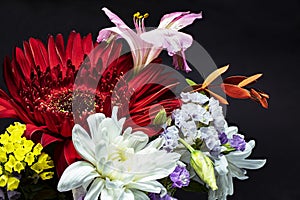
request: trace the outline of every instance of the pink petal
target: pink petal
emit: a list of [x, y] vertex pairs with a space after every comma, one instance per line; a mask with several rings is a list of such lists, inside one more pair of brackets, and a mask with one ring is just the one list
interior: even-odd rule
[[151, 31], [147, 32], [141, 34], [140, 37], [147, 42], [152, 44], [156, 47], [161, 48], [166, 48], [170, 56], [172, 56], [176, 53], [185, 50], [192, 45], [193, 39], [190, 35], [184, 33], [169, 29], [156, 29]]
[[158, 28], [167, 28], [167, 26], [177, 18], [183, 15], [188, 14], [189, 14], [189, 11], [185, 12], [175, 12], [167, 14], [166, 14], [162, 17], [159, 25]]
[[113, 23], [117, 26], [115, 27], [126, 29], [130, 29], [119, 17], [108, 9], [104, 7], [103, 9], [102, 7], [102, 9], [109, 18], [111, 21]]
[[179, 30], [193, 23], [195, 19], [200, 19], [202, 18], [202, 14], [201, 12], [197, 14], [198, 13], [191, 13], [191, 14], [188, 12], [176, 12], [178, 13], [173, 13], [166, 15], [163, 17], [159, 26], [159, 28], [166, 28], [175, 30]]
[[192, 71], [190, 67], [188, 65], [186, 60], [185, 55], [183, 51], [182, 51], [174, 55], [173, 56], [173, 64], [176, 70], [180, 70], [179, 69], [184, 71], [188, 73], [188, 72]]

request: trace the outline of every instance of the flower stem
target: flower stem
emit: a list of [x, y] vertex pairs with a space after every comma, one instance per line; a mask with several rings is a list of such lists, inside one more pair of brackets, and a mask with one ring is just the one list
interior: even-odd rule
[[195, 151], [195, 149], [184, 140], [181, 138], [179, 138], [179, 142], [181, 143], [191, 152]]

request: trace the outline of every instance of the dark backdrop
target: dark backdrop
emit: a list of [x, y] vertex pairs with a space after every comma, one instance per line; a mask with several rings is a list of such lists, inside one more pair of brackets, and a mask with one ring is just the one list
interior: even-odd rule
[[[298, 105], [299, 91], [299, 82], [298, 71], [300, 60], [299, 56], [300, 32], [300, 0], [275, 1], [271, 0], [250, 0], [246, 1], [234, 0], [221, 1], [213, 0], [188, 0], [182, 1], [176, 0], [141, 0], [137, 1], [123, 0], [108, 1], [96, 0], [83, 1], [73, 0], [63, 0], [43, 1], [27, 0], [19, 1], [12, 0], [0, 2], [0, 57], [2, 62], [5, 55], [10, 55], [14, 46], [21, 46], [22, 42], [30, 37], [37, 37], [45, 41], [49, 34], [62, 33], [66, 35], [73, 29], [83, 34], [93, 32], [94, 40], [99, 29], [112, 25], [100, 10], [104, 5], [118, 14], [128, 24], [132, 26], [132, 14], [137, 11], [150, 12], [150, 17], [147, 21], [147, 26], [156, 26], [164, 13], [189, 10], [196, 12], [203, 10], [204, 19], [198, 21], [184, 31], [189, 33], [208, 51], [218, 66], [222, 66], [228, 63], [232, 64], [227, 75], [239, 74], [250, 75], [259, 72], [265, 73], [263, 77], [256, 86], [271, 94], [270, 106], [268, 110], [262, 108], [254, 102], [231, 100], [227, 115], [228, 120], [237, 124], [246, 135], [247, 139], [255, 138], [257, 142], [252, 157], [268, 159], [266, 166], [256, 171], [248, 171], [249, 179], [245, 181], [235, 181], [235, 195], [229, 199], [252, 199], [293, 200], [300, 199], [299, 178], [298, 172], [300, 168], [298, 144], [299, 140], [299, 109]], [[194, 193], [178, 193], [177, 197], [181, 199], [199, 199], [204, 196]], [[5, 85], [1, 76], [1, 89]], [[2, 127], [8, 120], [1, 120]]]

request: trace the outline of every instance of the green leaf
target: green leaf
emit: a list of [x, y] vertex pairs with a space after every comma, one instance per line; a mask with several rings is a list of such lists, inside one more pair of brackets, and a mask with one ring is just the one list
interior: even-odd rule
[[196, 181], [192, 180], [190, 180], [190, 182], [188, 186], [187, 187], [183, 187], [182, 189], [189, 192], [204, 192], [204, 193], [208, 192], [208, 188]]
[[186, 81], [190, 86], [197, 85], [197, 83], [196, 83], [190, 79], [187, 78], [185, 79]]

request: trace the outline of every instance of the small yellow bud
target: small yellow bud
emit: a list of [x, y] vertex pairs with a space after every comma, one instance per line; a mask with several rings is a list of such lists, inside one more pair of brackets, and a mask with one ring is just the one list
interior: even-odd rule
[[54, 172], [44, 172], [40, 174], [41, 179], [44, 180], [50, 179], [53, 178]]
[[7, 183], [7, 190], [12, 191], [18, 188], [20, 180], [14, 177], [9, 177]]
[[3, 175], [0, 176], [0, 187], [4, 187], [7, 183], [8, 179], [8, 176], [3, 174]]

